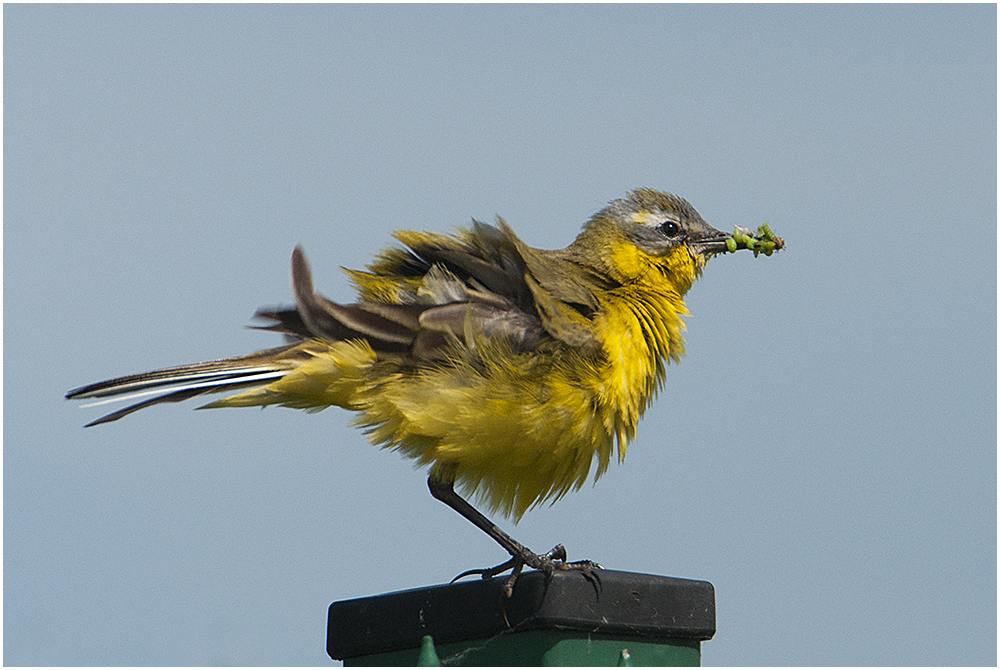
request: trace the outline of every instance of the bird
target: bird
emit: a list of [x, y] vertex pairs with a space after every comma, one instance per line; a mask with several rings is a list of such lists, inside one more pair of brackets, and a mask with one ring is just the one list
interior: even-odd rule
[[[494, 226], [478, 221], [451, 234], [406, 230], [393, 233], [398, 244], [384, 248], [364, 270], [345, 269], [358, 294], [355, 303], [337, 303], [315, 292], [310, 265], [301, 246], [292, 251], [290, 280], [295, 306], [263, 308], [254, 315], [265, 323], [254, 327], [284, 335], [284, 345], [240, 356], [121, 377], [73, 389], [65, 397], [97, 403], [142, 399], [86, 425], [109, 423], [143, 408], [219, 392], [235, 392], [201, 408], [281, 406], [315, 412], [335, 405], [356, 413], [354, 422], [374, 445], [394, 450], [427, 469], [430, 493], [474, 524], [506, 550], [510, 558], [495, 567], [464, 572], [490, 578], [510, 570], [504, 589], [508, 596], [524, 567], [545, 571], [574, 570], [590, 575], [602, 566], [590, 560], [568, 561], [563, 545], [537, 555], [502, 530], [468, 500], [516, 522], [531, 508], [558, 499], [606, 473], [614, 456], [622, 462], [642, 416], [665, 381], [667, 363], [678, 362], [685, 353], [685, 296], [712, 256], [754, 246], [755, 237], [738, 227], [736, 236], [712, 228], [684, 198], [649, 188], [638, 188], [593, 214], [570, 245], [554, 251], [529, 247], [500, 216]], [[766, 253], [783, 247], [783, 239], [771, 237]]]

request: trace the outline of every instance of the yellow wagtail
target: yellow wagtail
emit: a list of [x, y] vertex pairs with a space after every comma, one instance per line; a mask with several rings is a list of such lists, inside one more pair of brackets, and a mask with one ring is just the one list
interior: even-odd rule
[[495, 227], [478, 222], [452, 236], [401, 230], [394, 235], [406, 248], [388, 247], [363, 271], [347, 270], [359, 293], [358, 303], [337, 304], [314, 292], [309, 266], [300, 247], [293, 250], [291, 270], [295, 309], [264, 309], [257, 313], [271, 322], [261, 328], [284, 333], [291, 343], [244, 356], [170, 368], [100, 382], [71, 391], [67, 398], [145, 399], [88, 424], [111, 422], [141, 408], [215, 392], [243, 390], [204, 407], [284, 406], [313, 411], [336, 405], [359, 413], [354, 423], [364, 428], [372, 443], [397, 450], [429, 469], [428, 484], [432, 495], [456, 510], [504, 547], [512, 558], [493, 569], [469, 571], [487, 577], [512, 569], [506, 586], [508, 594], [521, 568], [590, 570], [598, 565], [588, 561], [568, 562], [561, 544], [545, 555], [534, 554], [490, 522], [454, 490], [455, 484], [493, 510], [517, 521], [530, 508], [580, 488], [596, 464], [595, 482], [608, 468], [615, 445], [621, 462], [639, 419], [665, 378], [665, 364], [684, 355], [682, 316], [688, 314], [683, 298], [712, 255], [745, 247], [768, 254], [784, 245], [768, 231], [760, 238], [739, 227], [733, 236], [710, 227], [687, 201], [675, 196], [643, 187], [594, 214], [571, 245], [559, 251], [528, 247], [501, 218]]

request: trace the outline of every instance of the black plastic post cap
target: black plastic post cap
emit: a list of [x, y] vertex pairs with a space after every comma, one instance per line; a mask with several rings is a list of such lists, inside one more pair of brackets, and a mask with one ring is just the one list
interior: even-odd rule
[[504, 577], [422, 588], [333, 603], [329, 609], [327, 651], [336, 660], [420, 647], [424, 635], [431, 635], [437, 644], [487, 638], [505, 631], [562, 630], [655, 639], [709, 640], [716, 631], [714, 587], [708, 582], [599, 569], [597, 581], [575, 572], [556, 572], [550, 577], [537, 571], [521, 574], [509, 599], [502, 594]]

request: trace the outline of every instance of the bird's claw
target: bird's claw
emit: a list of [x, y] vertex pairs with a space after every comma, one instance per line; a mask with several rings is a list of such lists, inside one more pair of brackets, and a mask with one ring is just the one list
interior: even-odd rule
[[489, 568], [468, 570], [456, 576], [450, 583], [453, 583], [467, 576], [478, 575], [483, 579], [489, 579], [510, 570], [511, 574], [506, 579], [503, 586], [504, 595], [509, 599], [512, 595], [514, 584], [525, 566], [546, 573], [549, 577], [556, 571], [579, 571], [583, 576], [594, 584], [597, 590], [600, 586], [600, 579], [595, 570], [603, 569], [601, 565], [593, 561], [587, 560], [568, 562], [565, 547], [559, 543], [544, 555], [535, 554], [526, 548], [506, 561], [496, 566]]

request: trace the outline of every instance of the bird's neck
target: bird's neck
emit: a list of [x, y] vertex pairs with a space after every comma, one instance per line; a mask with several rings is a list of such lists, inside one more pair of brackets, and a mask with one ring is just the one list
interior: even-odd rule
[[623, 457], [627, 442], [634, 434], [636, 424], [665, 379], [667, 362], [680, 360], [684, 353], [683, 332], [685, 328], [682, 317], [689, 314], [682, 297], [694, 280], [695, 269], [680, 258], [669, 257], [651, 265], [650, 269], [630, 282], [600, 294], [600, 306], [594, 317], [595, 331], [606, 355], [599, 374], [604, 402], [614, 419], [619, 442], [619, 456]]

